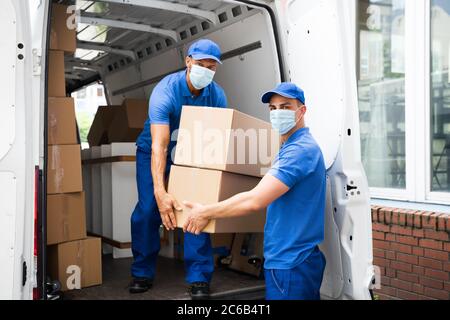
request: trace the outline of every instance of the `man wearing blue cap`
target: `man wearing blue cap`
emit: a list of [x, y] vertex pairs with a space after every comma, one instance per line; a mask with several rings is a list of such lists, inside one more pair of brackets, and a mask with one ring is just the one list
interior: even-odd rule
[[[210, 40], [203, 39], [191, 44], [185, 61], [187, 69], [167, 76], [155, 87], [151, 95], [149, 105], [149, 116], [145, 123], [144, 129], [137, 141], [137, 151], [136, 162], [137, 174], [138, 202], [131, 218], [132, 250], [134, 259], [131, 270], [133, 279], [129, 287], [130, 293], [141, 293], [147, 291], [152, 285], [155, 274], [156, 261], [160, 248], [159, 228], [162, 223], [167, 230], [174, 230], [177, 224], [174, 212], [182, 209], [172, 195], [167, 193], [165, 184], [172, 162], [171, 155], [176, 142], [171, 139], [173, 133], [179, 128], [182, 106], [187, 105], [193, 106], [226, 107], [227, 101], [224, 91], [213, 79], [218, 64], [221, 64], [221, 52], [219, 46]], [[190, 293], [193, 298], [207, 298], [209, 294], [209, 284], [214, 268], [212, 249], [209, 234], [190, 234], [185, 236], [184, 245], [184, 257], [186, 273], [186, 280], [190, 285]]]
[[271, 121], [273, 128], [279, 131], [283, 143], [270, 171], [253, 190], [235, 196], [217, 204], [205, 205], [183, 202], [191, 211], [184, 227], [185, 232], [199, 234], [212, 219], [236, 217], [255, 212], [267, 207], [264, 244], [266, 295], [266, 300], [320, 300], [320, 291], [326, 259], [317, 246], [324, 240], [324, 221], [326, 182], [326, 171], [321, 150], [305, 125], [304, 117], [307, 110], [303, 90], [291, 83], [282, 83], [277, 88], [264, 94], [262, 98], [263, 103], [269, 103]]

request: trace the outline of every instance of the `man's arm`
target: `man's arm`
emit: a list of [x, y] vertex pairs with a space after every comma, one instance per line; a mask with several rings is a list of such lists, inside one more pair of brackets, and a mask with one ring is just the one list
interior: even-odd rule
[[165, 226], [167, 230], [171, 230], [175, 229], [177, 224], [174, 209], [180, 211], [181, 207], [175, 199], [174, 197], [167, 193], [165, 185], [165, 173], [167, 161], [168, 148], [170, 141], [170, 127], [167, 125], [151, 125], [152, 146], [151, 169], [154, 186], [154, 194], [157, 202], [163, 225]]
[[188, 202], [183, 202], [187, 207], [192, 209], [183, 228], [184, 232], [190, 232], [198, 235], [207, 225], [211, 219], [217, 219], [235, 217], [246, 215], [260, 210], [268, 206], [277, 199], [289, 191], [288, 187], [278, 179], [268, 173], [253, 190], [238, 194], [224, 201], [215, 204], [205, 205], [196, 204]]

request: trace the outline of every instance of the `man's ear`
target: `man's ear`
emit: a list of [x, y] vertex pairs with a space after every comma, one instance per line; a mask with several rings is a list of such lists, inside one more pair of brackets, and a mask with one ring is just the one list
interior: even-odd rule
[[190, 68], [192, 62], [192, 58], [188, 56], [185, 58], [185, 63], [187, 68]]

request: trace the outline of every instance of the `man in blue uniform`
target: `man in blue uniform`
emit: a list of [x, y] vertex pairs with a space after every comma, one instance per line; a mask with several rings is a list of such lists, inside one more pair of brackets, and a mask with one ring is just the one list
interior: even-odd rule
[[[139, 199], [131, 218], [132, 250], [134, 259], [131, 270], [133, 279], [129, 287], [130, 293], [141, 293], [146, 291], [151, 287], [155, 274], [156, 261], [160, 248], [159, 228], [161, 223], [169, 230], [174, 230], [177, 226], [174, 211], [182, 209], [173, 196], [167, 193], [165, 184], [172, 162], [171, 155], [176, 143], [171, 135], [179, 128], [182, 105], [217, 107], [227, 107], [227, 101], [224, 91], [213, 79], [218, 64], [221, 64], [221, 52], [218, 44], [206, 39], [201, 39], [190, 46], [186, 59], [186, 70], [166, 76], [154, 89], [150, 98], [149, 107], [149, 117], [145, 123], [144, 129], [137, 141], [137, 151], [136, 160], [138, 195]], [[214, 268], [212, 249], [209, 235], [205, 234], [194, 235], [190, 234], [185, 236], [184, 245], [184, 259], [186, 275], [186, 280], [190, 285], [190, 293], [193, 298], [207, 298], [209, 294], [209, 284]]]
[[304, 118], [306, 111], [304, 92], [294, 84], [282, 83], [275, 89], [265, 94], [262, 98], [263, 103], [269, 103], [272, 127], [280, 132], [283, 145], [270, 171], [254, 189], [248, 192], [242, 193], [222, 202], [207, 206], [185, 202], [186, 206], [192, 209], [183, 230], [199, 235], [211, 219], [235, 217], [251, 213], [267, 207], [267, 217], [265, 229], [264, 252], [265, 262], [266, 300], [320, 300], [320, 290], [326, 259], [317, 246], [324, 240], [324, 218], [326, 191], [326, 171], [321, 150], [305, 125]]

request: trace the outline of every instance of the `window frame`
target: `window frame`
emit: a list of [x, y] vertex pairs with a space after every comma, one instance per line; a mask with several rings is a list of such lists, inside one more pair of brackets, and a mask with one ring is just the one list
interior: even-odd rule
[[[425, 203], [450, 204], [450, 193], [431, 191], [432, 165], [431, 122], [431, 45], [432, 38], [431, 29], [431, 0], [415, 0], [413, 1], [405, 1], [405, 141], [406, 163], [406, 189], [380, 188], [369, 188], [372, 198]], [[357, 62], [359, 65], [359, 17], [355, 14], [356, 22], [355, 43]], [[359, 12], [358, 1], [355, 0], [356, 12]]]

